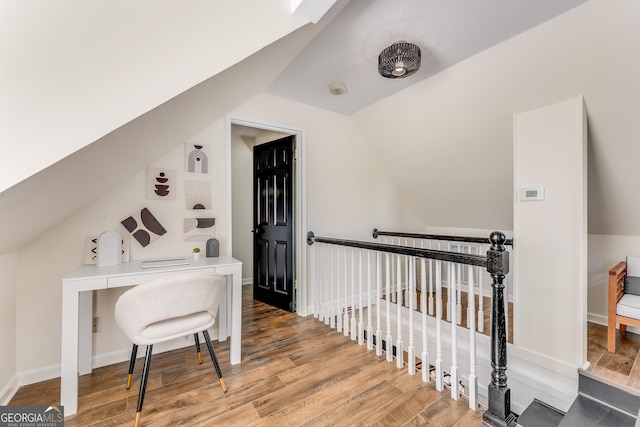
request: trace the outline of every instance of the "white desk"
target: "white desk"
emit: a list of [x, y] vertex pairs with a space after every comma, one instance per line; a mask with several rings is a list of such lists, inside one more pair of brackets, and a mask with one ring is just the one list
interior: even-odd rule
[[[142, 260], [137, 260], [115, 266], [98, 268], [94, 265], [83, 265], [62, 279], [62, 302], [61, 403], [65, 409], [65, 416], [77, 413], [78, 393], [78, 374], [83, 375], [92, 372], [92, 325], [93, 291], [103, 289], [137, 285], [158, 278], [195, 270], [212, 271], [227, 276], [227, 288], [222, 301], [226, 300], [227, 304], [221, 303], [218, 321], [219, 327], [219, 340], [223, 340], [230, 335], [230, 364], [240, 363], [241, 359], [242, 276], [242, 262], [228, 256], [202, 257], [198, 260], [186, 258], [189, 264], [169, 267], [142, 268]], [[231, 292], [228, 291], [231, 278]], [[230, 322], [231, 333], [227, 330]]]

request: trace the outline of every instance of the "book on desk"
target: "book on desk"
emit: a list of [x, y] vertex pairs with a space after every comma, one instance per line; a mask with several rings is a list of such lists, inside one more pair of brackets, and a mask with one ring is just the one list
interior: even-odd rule
[[141, 268], [143, 269], [152, 268], [167, 267], [185, 265], [189, 265], [189, 261], [185, 258], [164, 258], [166, 259], [143, 260], [141, 263]]

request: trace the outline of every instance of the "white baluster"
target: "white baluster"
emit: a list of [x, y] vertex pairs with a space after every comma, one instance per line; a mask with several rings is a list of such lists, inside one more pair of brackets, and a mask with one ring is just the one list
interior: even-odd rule
[[[452, 399], [457, 400], [459, 399], [458, 369], [457, 362], [457, 329], [456, 310], [452, 314], [451, 325], [451, 354], [452, 362], [450, 376], [450, 381], [451, 395]], [[450, 270], [451, 274], [450, 278], [451, 286], [450, 290], [455, 299], [456, 282], [457, 280], [456, 273], [456, 268], [452, 266]]]
[[409, 270], [410, 266], [410, 256], [404, 256], [404, 282], [400, 283], [401, 291], [399, 294], [401, 298], [400, 302], [402, 307], [409, 307], [408, 299], [410, 298], [410, 287], [409, 283], [410, 279], [410, 274]]
[[381, 308], [382, 294], [382, 253], [377, 251], [376, 256], [376, 281], [377, 285], [376, 308], [376, 355], [381, 357], [382, 353], [382, 342], [381, 319], [381, 314], [382, 306]]
[[356, 270], [355, 255], [356, 248], [352, 248], [351, 255], [352, 253], [351, 262], [351, 293], [352, 297], [351, 302], [351, 321], [350, 328], [351, 340], [354, 341], [357, 339], [357, 321], [355, 316], [357, 307], [356, 306], [355, 283], [356, 282], [355, 273]]
[[[457, 264], [457, 271], [458, 269], [457, 276], [458, 280], [457, 293], [457, 303], [456, 305], [457, 317], [456, 317], [458, 325], [461, 325], [462, 319], [462, 292], [461, 288], [462, 278], [462, 264]], [[464, 246], [458, 245], [459, 252], [464, 253]]]
[[[314, 248], [313, 245], [310, 249], [311, 253], [309, 264], [309, 277], [312, 278], [313, 286], [314, 289], [320, 289], [319, 270], [316, 266], [318, 260], [319, 254], [317, 244]], [[317, 320], [319, 311], [318, 306], [319, 306], [318, 302], [317, 291], [313, 299], [313, 315]]]
[[362, 297], [363, 291], [363, 283], [362, 260], [362, 250], [358, 250], [359, 260], [358, 265], [359, 287], [358, 298], [359, 320], [357, 328], [357, 338], [359, 346], [364, 344], [364, 333], [363, 310], [364, 310]]
[[483, 272], [478, 266], [477, 268], [478, 285], [479, 289], [478, 293], [479, 297], [478, 312], [478, 332], [484, 333], [484, 313], [483, 280]]
[[[451, 264], [449, 264], [447, 282], [447, 309], [446, 320], [451, 323], [452, 313], [452, 302], [451, 304], [452, 298], [452, 270], [453, 268]], [[448, 247], [448, 251], [451, 251], [451, 245], [449, 242]]]
[[321, 288], [317, 291], [320, 295], [320, 316], [319, 321], [327, 323], [327, 289], [329, 281], [327, 279], [327, 274], [329, 274], [327, 270], [327, 249], [325, 245], [321, 245], [317, 248], [320, 250], [320, 263], [319, 263], [322, 276], [322, 281]]
[[386, 313], [387, 333], [385, 342], [386, 350], [386, 359], [389, 363], [393, 361], [392, 341], [391, 316], [391, 296], [390, 285], [391, 279], [390, 258], [390, 254], [386, 254], [386, 265], [387, 269], [386, 276]]
[[331, 268], [331, 273], [329, 282], [328, 286], [330, 286], [330, 292], [328, 304], [328, 315], [325, 319], [325, 324], [329, 321], [329, 325], [332, 329], [336, 328], [335, 315], [334, 309], [335, 301], [335, 295], [336, 277], [335, 272], [334, 251], [332, 247], [327, 246], [328, 255]]
[[421, 358], [422, 364], [422, 382], [430, 382], [429, 373], [430, 366], [429, 361], [428, 348], [427, 313], [426, 276], [426, 260], [421, 257], [421, 300], [420, 305], [421, 309], [422, 329], [422, 338], [423, 342]]
[[322, 320], [324, 321], [325, 325], [329, 325], [329, 313], [328, 309], [330, 302], [330, 284], [331, 280], [330, 276], [331, 268], [331, 263], [329, 259], [330, 248], [326, 245], [322, 245], [323, 260], [323, 264], [324, 284], [322, 293], [323, 297], [322, 314], [323, 315]]
[[341, 273], [341, 258], [340, 251], [341, 247], [339, 245], [336, 249], [337, 255], [337, 265], [336, 296], [336, 300], [335, 304], [337, 304], [335, 316], [336, 318], [336, 332], [343, 332], [343, 324], [342, 305], [341, 301], [342, 297], [342, 288], [344, 285], [340, 282], [343, 276]]
[[409, 375], [415, 375], [416, 370], [415, 357], [414, 332], [413, 314], [414, 310], [414, 303], [416, 292], [415, 270], [416, 266], [414, 257], [409, 258], [409, 283], [407, 291], [409, 302], [409, 334], [408, 357], [408, 371]]
[[469, 328], [470, 367], [469, 380], [469, 388], [467, 393], [469, 402], [469, 406], [473, 411], [477, 410], [478, 404], [477, 398], [478, 386], [476, 371], [476, 337], [475, 306], [474, 279], [473, 275], [474, 269], [470, 264], [468, 267], [468, 283], [469, 287], [472, 291], [468, 294], [470, 297], [468, 304], [469, 306], [470, 316], [468, 320]]
[[348, 258], [347, 249], [345, 246], [344, 255], [344, 280], [343, 284], [344, 292], [344, 301], [342, 305], [342, 316], [344, 317], [343, 322], [343, 332], [344, 336], [349, 336], [349, 313], [348, 309], [349, 299], [348, 293], [349, 289], [348, 274]]
[[429, 293], [428, 310], [428, 314], [431, 316], [435, 315], [434, 314], [434, 292], [433, 285], [434, 287], [433, 280], [433, 260], [429, 258]]
[[[434, 316], [433, 299], [433, 260], [430, 259], [429, 262], [429, 316]], [[431, 241], [429, 241], [429, 249], [431, 249]], [[439, 250], [440, 246], [438, 246]]]
[[443, 311], [441, 292], [442, 294], [442, 262], [438, 260], [436, 263], [436, 356], [435, 365], [436, 385], [436, 389], [440, 391], [444, 390], [442, 360], [442, 336], [441, 327]]
[[371, 273], [372, 269], [371, 262], [371, 251], [367, 251], [367, 290], [368, 288], [367, 297], [367, 327], [366, 331], [367, 341], [367, 349], [372, 351], [373, 347], [373, 340], [372, 311], [372, 286]]
[[401, 259], [398, 254], [397, 261], [397, 274], [396, 278], [397, 300], [396, 304], [397, 310], [397, 330], [396, 353], [396, 365], [399, 369], [403, 367], [403, 352], [402, 329], [402, 276]]

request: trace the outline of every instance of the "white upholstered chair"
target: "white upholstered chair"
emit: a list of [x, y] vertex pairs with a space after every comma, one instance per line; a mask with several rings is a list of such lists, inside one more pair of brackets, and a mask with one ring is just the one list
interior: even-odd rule
[[225, 277], [212, 273], [186, 273], [149, 282], [135, 287], [122, 294], [115, 305], [115, 318], [116, 322], [133, 344], [126, 389], [130, 388], [137, 351], [139, 345], [146, 345], [147, 349], [141, 381], [135, 423], [135, 427], [139, 425], [150, 365], [153, 345], [159, 343], [193, 334], [195, 338], [199, 362], [202, 362], [198, 337], [198, 333], [202, 332], [223, 391], [226, 392], [226, 386], [207, 329], [215, 324], [221, 293], [225, 285]]
[[620, 332], [626, 332], [626, 326], [640, 327], [640, 256], [627, 256], [626, 261], [622, 261], [612, 268], [609, 272], [608, 305], [608, 343], [607, 348], [609, 352], [616, 353], [616, 324], [620, 324]]

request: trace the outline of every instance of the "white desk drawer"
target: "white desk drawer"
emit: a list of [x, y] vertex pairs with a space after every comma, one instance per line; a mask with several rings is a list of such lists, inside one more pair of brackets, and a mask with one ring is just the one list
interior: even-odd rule
[[137, 285], [151, 281], [159, 278], [168, 277], [183, 273], [187, 273], [197, 271], [215, 272], [217, 270], [213, 267], [208, 268], [183, 270], [182, 269], [157, 271], [150, 270], [143, 273], [132, 275], [108, 277], [107, 280], [107, 287], [112, 288]]

